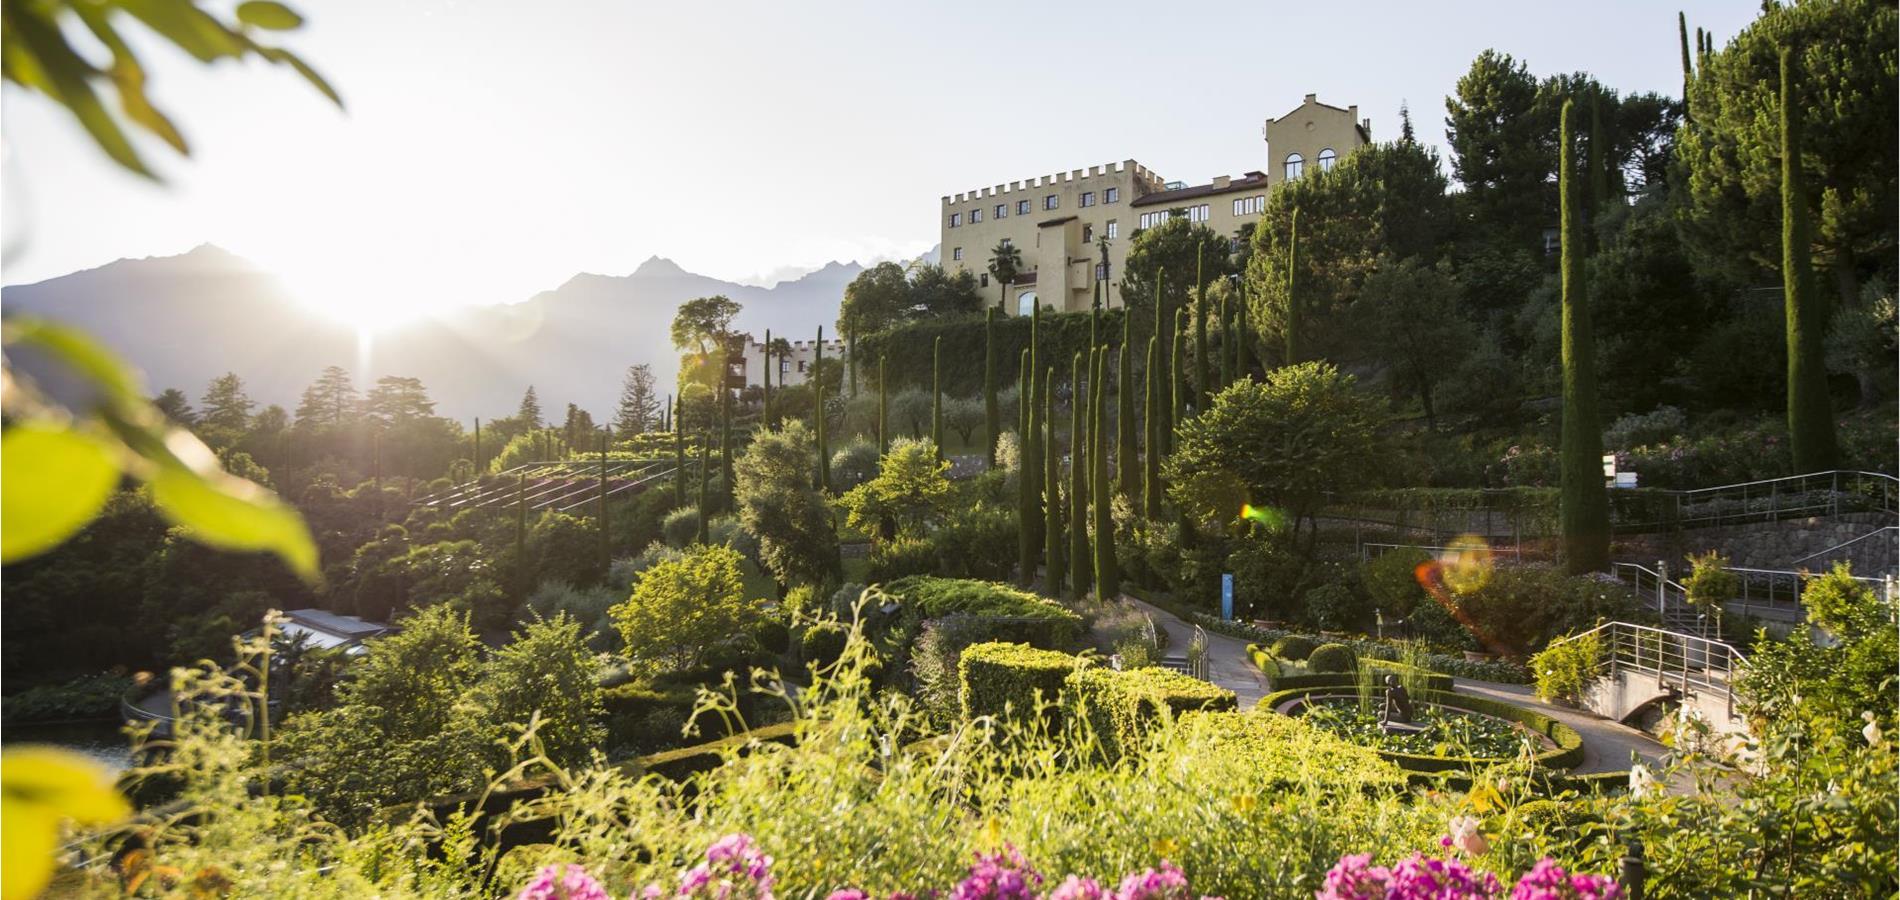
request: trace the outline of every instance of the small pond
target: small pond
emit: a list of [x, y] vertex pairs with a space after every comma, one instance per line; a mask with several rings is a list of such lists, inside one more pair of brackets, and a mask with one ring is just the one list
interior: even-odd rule
[[1527, 739], [1538, 753], [1556, 746], [1554, 742], [1521, 724], [1493, 716], [1423, 702], [1415, 705], [1414, 725], [1422, 726], [1420, 731], [1388, 733], [1379, 724], [1379, 704], [1363, 704], [1351, 697], [1310, 697], [1296, 711], [1310, 723], [1359, 743], [1382, 751], [1432, 757], [1468, 757], [1490, 759], [1516, 758]]

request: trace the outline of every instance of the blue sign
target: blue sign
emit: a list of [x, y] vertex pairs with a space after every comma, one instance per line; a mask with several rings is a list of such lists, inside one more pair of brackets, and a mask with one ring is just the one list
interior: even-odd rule
[[1224, 573], [1221, 577], [1221, 620], [1228, 621], [1233, 621], [1234, 577], [1231, 573]]

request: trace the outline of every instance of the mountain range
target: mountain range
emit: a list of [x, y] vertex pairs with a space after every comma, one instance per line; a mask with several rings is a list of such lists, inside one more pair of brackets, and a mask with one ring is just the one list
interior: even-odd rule
[[603, 422], [612, 416], [625, 370], [632, 364], [649, 363], [663, 384], [670, 384], [679, 364], [668, 333], [678, 303], [720, 293], [743, 305], [734, 327], [762, 338], [764, 333], [809, 339], [819, 326], [833, 327], [844, 288], [864, 267], [835, 261], [796, 279], [761, 288], [696, 274], [655, 255], [628, 275], [577, 274], [559, 286], [515, 303], [461, 308], [376, 333], [370, 346], [360, 349], [356, 329], [295, 300], [273, 275], [214, 245], [205, 244], [178, 256], [126, 259], [43, 281], [0, 288], [0, 309], [8, 315], [35, 314], [82, 327], [143, 371], [151, 391], [180, 388], [195, 402], [211, 379], [229, 371], [239, 375], [259, 407], [273, 402], [294, 410], [299, 394], [329, 364], [349, 369], [360, 391], [384, 375], [414, 376], [426, 385], [440, 415], [463, 420], [512, 414], [525, 389], [532, 384], [546, 416], [558, 419], [567, 403], [576, 403]]

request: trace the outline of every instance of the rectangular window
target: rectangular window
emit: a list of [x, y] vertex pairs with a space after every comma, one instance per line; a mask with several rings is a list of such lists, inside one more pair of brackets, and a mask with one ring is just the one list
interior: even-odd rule
[[1059, 206], [1059, 195], [1055, 194], [1045, 196], [1044, 205], [1044, 210], [1056, 210]]
[[1108, 220], [1105, 224], [1105, 236], [1111, 240], [1118, 238], [1118, 222], [1115, 220]]
[[1252, 197], [1238, 198], [1234, 201], [1234, 215], [1238, 216], [1245, 215], [1255, 215], [1261, 213], [1264, 209], [1264, 196], [1257, 195]]
[[1115, 187], [1110, 187], [1105, 189], [1104, 194], [1104, 203], [1111, 204], [1118, 202], [1119, 198], [1119, 188]]
[[983, 212], [981, 208], [972, 208], [969, 213], [970, 221], [973, 224], [983, 221]]
[[994, 208], [992, 216], [996, 219], [1006, 218], [1008, 209], [1007, 204], [997, 204]]
[[949, 227], [954, 228], [959, 227], [962, 223], [962, 217], [961, 213], [954, 213], [950, 216]]
[[1188, 207], [1186, 211], [1190, 222], [1201, 223], [1208, 221], [1210, 206], [1204, 204], [1202, 205]]
[[1095, 266], [1095, 276], [1097, 281], [1105, 281], [1107, 278], [1107, 265], [1098, 262]]
[[989, 279], [990, 277], [988, 273], [982, 273], [979, 277], [981, 287], [985, 288], [989, 287]]
[[1031, 211], [1031, 200], [1024, 199], [1019, 201], [1017, 207], [1017, 215], [1028, 215]]
[[1093, 225], [1084, 223], [1082, 233], [1082, 243], [1087, 244], [1092, 243], [1094, 239], [1093, 234]]
[[959, 261], [963, 259], [963, 248], [959, 247], [954, 247], [952, 253], [952, 259]]
[[1000, 240], [1001, 245], [1005, 247], [1013, 246], [1013, 240], [1009, 238], [1005, 237]]
[[1094, 205], [1095, 201], [1095, 194], [1092, 192], [1083, 192], [1080, 196], [1079, 205], [1082, 207], [1090, 207]]
[[807, 371], [807, 361], [801, 359], [797, 364], [799, 373], [803, 373]]

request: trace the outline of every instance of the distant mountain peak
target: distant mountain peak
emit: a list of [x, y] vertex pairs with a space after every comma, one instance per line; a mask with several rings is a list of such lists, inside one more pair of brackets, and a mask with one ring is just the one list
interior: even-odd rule
[[638, 278], [666, 278], [681, 277], [688, 274], [683, 268], [671, 260], [654, 254], [638, 266], [631, 276]]

